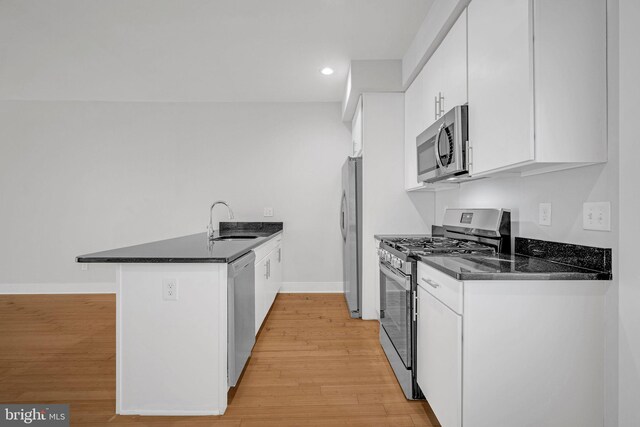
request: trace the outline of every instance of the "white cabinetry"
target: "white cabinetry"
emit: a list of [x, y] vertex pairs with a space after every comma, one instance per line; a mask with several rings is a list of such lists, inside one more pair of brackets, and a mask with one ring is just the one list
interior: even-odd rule
[[257, 334], [277, 295], [282, 283], [282, 235], [277, 235], [254, 250], [256, 254], [255, 269], [255, 333]]
[[267, 296], [268, 260], [267, 257], [255, 262], [255, 334], [257, 334], [268, 311], [266, 304]]
[[607, 101], [606, 90], [606, 0], [585, 1], [577, 0], [484, 0], [470, 3], [468, 7], [468, 65], [469, 137], [472, 150], [471, 175], [481, 176], [503, 171], [533, 174], [607, 161], [606, 128]]
[[363, 134], [362, 111], [362, 96], [360, 96], [358, 102], [354, 116], [352, 122], [352, 146], [353, 144], [352, 153], [352, 157], [358, 157], [362, 155], [363, 145]]
[[445, 38], [405, 93], [405, 189], [409, 191], [427, 188], [425, 184], [417, 181], [416, 137], [421, 133], [439, 117], [457, 105], [467, 104], [467, 33], [466, 26], [468, 21], [464, 12], [458, 19]]
[[418, 383], [443, 427], [543, 426], [548, 427], [580, 426], [585, 427], [601, 427], [604, 414], [604, 296], [608, 286], [606, 281], [508, 280], [459, 281], [423, 263], [418, 263], [417, 377]]
[[417, 373], [417, 380], [431, 407], [437, 415], [438, 419], [443, 426], [461, 426], [462, 372], [462, 316], [456, 313], [423, 288], [418, 286], [418, 345], [419, 361]]
[[270, 305], [272, 304], [279, 291], [282, 284], [282, 246], [279, 242], [275, 249], [270, 253], [269, 258], [268, 271], [269, 293]]
[[457, 105], [467, 104], [467, 22], [466, 13], [463, 13], [458, 19], [431, 58], [428, 63], [424, 92], [427, 103], [428, 113], [433, 109], [433, 114], [426, 117], [431, 123]]

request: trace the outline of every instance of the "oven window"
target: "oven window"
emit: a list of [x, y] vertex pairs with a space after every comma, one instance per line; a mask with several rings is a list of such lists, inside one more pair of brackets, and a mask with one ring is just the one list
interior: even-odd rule
[[417, 147], [417, 151], [418, 175], [422, 175], [436, 170], [438, 167], [436, 162], [435, 143], [435, 138], [432, 138], [421, 145]]
[[411, 368], [411, 316], [410, 309], [411, 305], [410, 292], [403, 287], [400, 281], [394, 280], [381, 271], [380, 276], [381, 291], [381, 317], [380, 322], [407, 368]]

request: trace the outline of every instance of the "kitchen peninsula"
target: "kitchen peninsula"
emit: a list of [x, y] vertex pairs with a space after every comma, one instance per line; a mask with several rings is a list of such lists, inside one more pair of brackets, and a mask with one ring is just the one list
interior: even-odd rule
[[[227, 391], [235, 384], [250, 353], [255, 337], [279, 289], [281, 281], [281, 246], [283, 223], [261, 223], [221, 222], [219, 236], [211, 240], [203, 233], [79, 256], [76, 260], [81, 263], [117, 263], [116, 280], [116, 413], [132, 415], [216, 415], [225, 413], [227, 405]], [[239, 281], [234, 281], [236, 265], [246, 266], [245, 276], [250, 273], [239, 290]], [[234, 339], [234, 328], [250, 335], [250, 342], [243, 344]]]

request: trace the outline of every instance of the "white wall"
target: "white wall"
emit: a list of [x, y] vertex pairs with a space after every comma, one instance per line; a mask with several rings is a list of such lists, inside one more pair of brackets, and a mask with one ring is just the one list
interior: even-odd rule
[[374, 237], [377, 234], [412, 234], [429, 233], [433, 220], [433, 193], [407, 193], [404, 189], [404, 93], [364, 93], [363, 98], [363, 245], [363, 301], [362, 316], [366, 319], [377, 319], [379, 307], [379, 288], [375, 276], [379, 274]]
[[[469, 182], [461, 185], [459, 190], [438, 192], [436, 196], [436, 223], [441, 224], [445, 207], [497, 207], [511, 209], [514, 235], [518, 236], [593, 246], [612, 247], [617, 243], [617, 222], [614, 214], [612, 221], [612, 232], [587, 231], [582, 229], [582, 203], [589, 201], [611, 201], [613, 213], [618, 212], [617, 181], [618, 175], [617, 144], [609, 144], [610, 158], [608, 164], [578, 168], [570, 170], [525, 177], [494, 178]], [[552, 203], [552, 226], [538, 226], [538, 204], [545, 202]]]
[[640, 231], [637, 215], [640, 210], [640, 200], [638, 196], [638, 159], [640, 159], [640, 126], [638, 120], [640, 113], [640, 87], [637, 82], [640, 75], [640, 54], [638, 48], [640, 37], [640, 3], [636, 0], [619, 0], [620, 30], [620, 204], [619, 281], [619, 426], [624, 427], [640, 426], [640, 270], [638, 266], [638, 243], [640, 239]]
[[[340, 103], [152, 103], [3, 101], [0, 107], [0, 283], [78, 283], [115, 281], [114, 265], [91, 264], [88, 271], [82, 271], [73, 258], [79, 254], [205, 231], [210, 203], [217, 198], [230, 202], [239, 221], [284, 221], [284, 282], [313, 282], [315, 286], [342, 281], [341, 238], [338, 224], [341, 184], [341, 166], [350, 150], [350, 134], [342, 123]], [[269, 206], [274, 208], [274, 218], [262, 218], [262, 209]], [[218, 218], [225, 219], [225, 210], [219, 207]]]

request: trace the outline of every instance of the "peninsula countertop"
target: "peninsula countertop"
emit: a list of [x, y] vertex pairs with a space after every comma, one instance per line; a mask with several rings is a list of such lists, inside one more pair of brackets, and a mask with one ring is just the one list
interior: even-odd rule
[[282, 232], [284, 224], [276, 222], [265, 223], [259, 222], [240, 223], [230, 222], [222, 222], [220, 226], [220, 237], [239, 236], [258, 236], [252, 239], [230, 240], [215, 240], [210, 243], [206, 232], [142, 244], [77, 256], [76, 261], [82, 263], [230, 263]]

